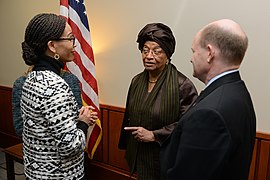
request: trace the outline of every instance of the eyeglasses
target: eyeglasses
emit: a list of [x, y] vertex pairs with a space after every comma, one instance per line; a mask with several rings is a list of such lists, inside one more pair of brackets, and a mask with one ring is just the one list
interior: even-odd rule
[[72, 41], [74, 47], [75, 45], [75, 39], [76, 39], [74, 35], [70, 36], [72, 37], [61, 37], [57, 39], [54, 40], [58, 41], [63, 40], [67, 40]]
[[150, 51], [153, 56], [157, 56], [161, 55], [164, 51], [160, 48], [154, 49], [152, 50], [147, 48], [143, 48], [142, 50], [142, 54], [147, 55], [145, 56], [149, 55]]

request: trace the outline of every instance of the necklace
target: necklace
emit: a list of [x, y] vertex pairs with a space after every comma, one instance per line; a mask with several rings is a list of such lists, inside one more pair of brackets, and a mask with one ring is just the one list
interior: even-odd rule
[[[153, 80], [148, 79], [148, 82], [152, 84], [155, 84], [156, 83], [158, 79], [161, 74], [161, 72], [156, 76], [153, 77], [157, 77], [155, 78], [157, 79]], [[148, 76], [148, 78], [149, 78], [149, 77]]]
[[157, 81], [158, 80], [150, 81], [152, 80], [148, 80], [149, 83], [156, 83]]

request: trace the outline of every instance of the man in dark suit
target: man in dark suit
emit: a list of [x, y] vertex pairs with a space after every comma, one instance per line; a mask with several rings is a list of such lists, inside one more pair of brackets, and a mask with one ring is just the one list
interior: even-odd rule
[[256, 118], [251, 98], [243, 80], [242, 81], [238, 70], [243, 59], [248, 45], [248, 39], [245, 33], [237, 23], [231, 20], [223, 19], [211, 23], [200, 30], [195, 37], [192, 46], [193, 55], [191, 61], [193, 65], [193, 76], [197, 78], [206, 85], [205, 89], [200, 95], [191, 108], [182, 116], [172, 134], [162, 146], [161, 151], [161, 161], [163, 178], [169, 180], [247, 180], [255, 140], [256, 130]]

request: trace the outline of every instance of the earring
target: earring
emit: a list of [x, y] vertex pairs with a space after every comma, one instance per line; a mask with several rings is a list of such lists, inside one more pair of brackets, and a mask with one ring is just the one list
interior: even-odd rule
[[60, 56], [60, 55], [56, 53], [55, 55], [54, 53], [54, 59], [59, 60]]

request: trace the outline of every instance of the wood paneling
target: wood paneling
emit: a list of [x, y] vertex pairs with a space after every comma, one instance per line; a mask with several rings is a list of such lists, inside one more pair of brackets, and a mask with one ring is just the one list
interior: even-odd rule
[[260, 149], [260, 153], [258, 161], [259, 161], [258, 166], [258, 180], [270, 180], [270, 141], [262, 140], [261, 142]]
[[130, 177], [130, 176], [127, 172], [122, 170], [118, 168], [116, 168], [107, 164], [97, 162], [93, 162], [89, 163], [86, 161], [87, 165], [86, 166], [87, 170], [86, 171], [87, 179], [98, 180], [134, 180], [136, 179], [134, 176]]
[[108, 163], [108, 136], [109, 138], [108, 129], [108, 125], [109, 119], [108, 110], [104, 109], [101, 109], [102, 119], [102, 130], [103, 128], [102, 143], [103, 147], [102, 151], [103, 157], [103, 161], [104, 163]]
[[0, 93], [0, 107], [1, 111], [0, 118], [1, 119], [0, 124], [0, 131], [3, 131], [7, 133], [12, 135], [16, 135], [13, 126], [13, 122], [9, 120], [12, 119], [12, 112], [10, 110], [12, 109], [11, 104], [11, 94], [10, 89], [2, 87]]
[[[123, 108], [107, 105], [100, 105], [101, 113], [101, 121], [103, 132], [102, 140], [98, 147], [93, 160], [91, 160], [86, 157], [85, 164], [87, 177], [90, 179], [101, 180], [107, 179], [118, 180], [126, 180], [135, 179], [135, 177], [129, 177], [128, 167], [124, 157], [124, 151], [118, 149], [118, 142], [122, 121], [124, 114], [125, 109]], [[249, 180], [270, 180], [270, 133], [258, 132], [256, 134], [256, 140], [254, 148], [252, 162], [251, 161]], [[12, 88], [0, 86], [0, 147], [5, 148], [16, 144], [20, 142], [20, 139], [16, 137], [16, 134], [13, 126], [11, 104], [11, 100]]]
[[124, 118], [124, 113], [111, 111], [109, 114], [109, 133], [108, 131], [109, 136], [108, 138], [109, 150], [108, 155], [109, 159], [108, 163], [113, 166], [127, 170], [128, 170], [128, 167], [126, 161], [124, 157], [124, 151], [118, 149], [118, 142], [121, 128], [122, 122], [123, 116]]
[[253, 152], [253, 156], [250, 167], [249, 178], [248, 180], [254, 180], [255, 176], [256, 159], [257, 155], [258, 140], [256, 139]]
[[0, 143], [2, 148], [5, 148], [21, 142], [19, 138], [17, 136], [13, 125], [12, 112], [11, 100], [12, 94], [12, 88], [0, 86]]

